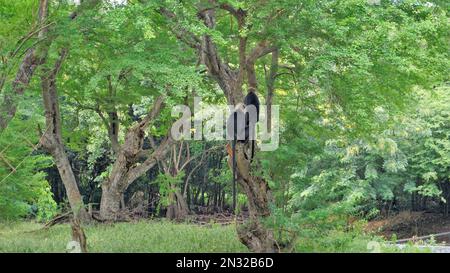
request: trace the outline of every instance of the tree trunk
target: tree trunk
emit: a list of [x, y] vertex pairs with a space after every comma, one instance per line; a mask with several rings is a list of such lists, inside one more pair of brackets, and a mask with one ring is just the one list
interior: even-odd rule
[[[163, 106], [164, 97], [160, 96], [156, 100], [152, 109], [143, 120], [135, 124], [129, 128], [126, 134], [124, 143], [118, 149], [111, 173], [107, 179], [102, 183], [102, 195], [100, 207], [100, 217], [105, 220], [117, 220], [119, 217], [121, 196], [134, 181], [143, 175], [156, 164], [157, 160], [165, 155], [172, 142], [171, 136], [166, 137], [152, 152], [143, 149], [143, 145], [145, 136], [145, 131], [158, 114]], [[143, 156], [147, 157], [143, 163], [139, 161]]]
[[56, 78], [62, 64], [67, 54], [67, 49], [63, 49], [61, 52], [60, 57], [56, 62], [53, 70], [46, 69], [41, 77], [42, 87], [42, 93], [45, 111], [46, 128], [41, 141], [42, 146], [53, 156], [62, 181], [65, 187], [69, 202], [76, 218], [78, 218], [84, 222], [88, 222], [91, 218], [86, 210], [69, 160], [65, 151], [62, 139], [61, 124], [61, 116], [59, 106], [59, 100], [56, 85]]
[[236, 157], [238, 173], [238, 180], [239, 184], [243, 189], [248, 198], [249, 219], [243, 224], [237, 227], [237, 230], [240, 241], [247, 246], [254, 252], [276, 252], [276, 247], [273, 232], [265, 227], [263, 222], [264, 218], [270, 216], [270, 211], [269, 204], [271, 200], [271, 195], [268, 184], [262, 178], [251, 174], [250, 163], [245, 155], [248, 148], [248, 144], [242, 143], [237, 143], [236, 148]]
[[[168, 163], [162, 160], [161, 163], [165, 172], [166, 176], [169, 176], [173, 178], [177, 177], [182, 170], [186, 167], [191, 160], [189, 149], [189, 145], [184, 145], [184, 141], [181, 141], [178, 150], [175, 144], [173, 147], [171, 155], [168, 160], [173, 163]], [[188, 205], [186, 201], [187, 188], [184, 189], [183, 194], [176, 184], [171, 184], [170, 187], [171, 191], [168, 196], [169, 202], [166, 213], [166, 218], [171, 219], [175, 219], [180, 220], [185, 218], [189, 213], [189, 209]], [[182, 164], [183, 152], [183, 147], [185, 147], [187, 154], [184, 162]]]
[[167, 207], [166, 218], [173, 220], [175, 219], [178, 220], [184, 219], [189, 213], [189, 211], [187, 203], [183, 196], [176, 187], [177, 186], [172, 186], [172, 190], [174, 191], [169, 194], [170, 205]]
[[83, 202], [82, 197], [79, 191], [78, 186], [67, 156], [64, 150], [64, 147], [60, 146], [55, 148], [55, 150], [51, 153], [54, 159], [60, 175], [62, 181], [66, 190], [70, 206], [75, 213], [78, 214], [79, 218], [82, 222], [88, 222], [92, 219], [87, 212]]
[[100, 206], [100, 217], [105, 220], [117, 220], [120, 218], [121, 196], [133, 182], [156, 164], [156, 158], [162, 157], [166, 152], [167, 145], [169, 146], [167, 141], [166, 141], [159, 146], [145, 162], [139, 165], [136, 165], [137, 161], [135, 161], [137, 154], [133, 155], [123, 151], [127, 148], [124, 148], [120, 151], [117, 159], [113, 166], [113, 169], [108, 179], [103, 182], [102, 187], [102, 194]]
[[102, 193], [100, 207], [100, 218], [107, 220], [112, 220], [114, 221], [119, 219], [121, 198], [121, 193], [118, 189], [113, 186], [109, 184], [104, 183], [102, 186]]
[[267, 91], [266, 102], [266, 112], [267, 128], [269, 133], [271, 132], [272, 126], [272, 109], [273, 99], [275, 87], [275, 81], [277, 76], [278, 70], [279, 49], [275, 49], [272, 53], [272, 58], [270, 70], [268, 74], [267, 76], [266, 74], [266, 87]]

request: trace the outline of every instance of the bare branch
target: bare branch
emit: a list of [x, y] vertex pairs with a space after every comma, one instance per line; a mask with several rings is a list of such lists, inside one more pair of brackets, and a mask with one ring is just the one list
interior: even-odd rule
[[170, 133], [169, 132], [169, 136], [165, 137], [163, 141], [161, 142], [157, 148], [142, 164], [135, 166], [129, 170], [127, 177], [127, 183], [126, 187], [132, 183], [138, 178], [144, 174], [156, 164], [158, 160], [159, 160], [166, 154], [174, 140], [170, 137]]
[[252, 51], [249, 55], [247, 60], [247, 64], [254, 64], [256, 60], [276, 50], [278, 48], [274, 46], [271, 46], [267, 40], [265, 40], [258, 43], [258, 44]]
[[145, 130], [149, 125], [159, 114], [164, 104], [165, 95], [161, 95], [155, 100], [154, 104], [152, 108], [146, 116], [138, 123], [138, 127], [142, 130]]

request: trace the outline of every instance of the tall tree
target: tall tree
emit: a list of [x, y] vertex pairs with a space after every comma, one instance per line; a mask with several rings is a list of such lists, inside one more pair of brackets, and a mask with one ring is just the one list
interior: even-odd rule
[[[228, 3], [216, 1], [199, 1], [194, 8], [190, 7], [191, 14], [183, 14], [172, 7], [170, 2], [159, 10], [169, 21], [169, 26], [177, 37], [193, 48], [197, 50], [200, 62], [205, 65], [209, 73], [217, 82], [223, 91], [229, 104], [234, 105], [243, 101], [243, 85], [246, 79], [248, 88], [258, 89], [254, 67], [258, 59], [276, 50], [275, 41], [270, 39], [264, 31], [254, 40], [250, 40], [248, 32], [251, 24], [248, 20], [249, 13], [247, 9]], [[252, 250], [256, 252], [274, 252], [276, 248], [272, 232], [265, 227], [262, 221], [270, 215], [269, 203], [270, 199], [270, 189], [264, 178], [255, 174], [245, 153], [248, 149], [247, 144], [238, 143], [236, 150], [238, 181], [248, 198], [250, 217], [248, 222], [238, 228], [239, 239]], [[227, 12], [237, 24], [237, 29], [232, 31], [238, 35], [233, 41], [238, 49], [236, 62], [233, 66], [223, 60], [222, 54], [218, 48], [212, 34], [217, 32], [217, 16], [223, 11]], [[187, 16], [194, 16], [200, 18], [206, 28], [203, 35], [199, 36], [194, 34], [187, 25], [182, 25], [179, 18]], [[279, 15], [279, 10], [274, 10], [265, 15], [265, 19], [269, 22]], [[229, 51], [225, 53], [232, 56], [233, 52]]]
[[[172, 140], [170, 136], [166, 137], [154, 150], [145, 150], [144, 143], [145, 133], [149, 126], [156, 118], [160, 112], [163, 104], [164, 97], [160, 96], [156, 100], [151, 110], [139, 123], [135, 124], [127, 130], [123, 144], [119, 148], [110, 175], [102, 184], [102, 196], [100, 210], [100, 214], [103, 219], [117, 219], [120, 215], [120, 204], [122, 195], [129, 186], [138, 178], [144, 174], [155, 165], [158, 159], [162, 158], [170, 147]], [[143, 163], [138, 161], [144, 157]]]
[[[352, 126], [358, 126], [359, 132], [372, 129], [376, 106], [381, 105], [394, 109], [405, 105], [415, 85], [430, 86], [446, 77], [441, 73], [447, 60], [442, 38], [444, 22], [443, 12], [436, 4], [428, 5], [424, 3], [414, 4], [407, 2], [382, 1], [378, 4], [372, 4], [365, 1], [225, 1], [208, 0], [180, 4], [176, 1], [161, 1], [160, 13], [167, 19], [168, 25], [176, 37], [196, 50], [200, 61], [222, 89], [229, 104], [242, 102], [244, 86], [255, 88], [260, 92], [261, 66], [257, 64], [263, 62], [265, 55], [272, 54], [272, 72], [277, 74], [278, 58], [289, 63], [283, 66], [295, 73], [300, 87], [328, 102], [329, 109], [344, 116]], [[238, 162], [239, 182], [247, 194], [251, 221], [238, 230], [241, 241], [254, 251], [272, 251], [276, 249], [272, 233], [262, 224], [269, 215], [270, 192], [266, 180], [261, 175], [255, 175], [255, 169], [244, 156], [245, 147], [238, 146]], [[274, 79], [276, 75], [267, 74], [268, 102], [273, 101]], [[431, 35], [428, 28], [430, 24], [434, 26]]]
[[43, 74], [41, 77], [42, 89], [42, 94], [45, 112], [46, 127], [41, 142], [42, 146], [52, 155], [54, 159], [63, 183], [65, 187], [70, 205], [76, 218], [85, 221], [89, 221], [90, 218], [85, 207], [70, 163], [65, 150], [65, 146], [62, 137], [61, 115], [57, 87], [57, 76], [68, 53], [68, 49], [62, 49], [59, 57], [55, 63], [53, 69], [44, 69]]
[[[113, 163], [102, 183], [102, 196], [100, 206], [101, 217], [108, 220], [120, 218], [120, 205], [123, 195], [130, 185], [155, 165], [156, 161], [162, 158], [171, 146], [170, 127], [172, 120], [168, 107], [179, 102], [194, 90], [201, 93], [202, 85], [201, 78], [191, 59], [195, 60], [192, 54], [180, 55], [178, 50], [186, 50], [165, 31], [157, 32], [157, 19], [151, 18], [157, 15], [154, 10], [144, 8], [140, 5], [112, 6], [106, 4], [102, 6], [104, 12], [91, 11], [92, 18], [82, 17], [66, 40], [74, 49], [68, 63], [68, 67], [63, 71], [65, 78], [63, 86], [72, 91], [65, 94], [78, 110], [94, 112], [107, 134]], [[153, 149], [148, 144], [148, 137], [155, 137], [157, 144]]]

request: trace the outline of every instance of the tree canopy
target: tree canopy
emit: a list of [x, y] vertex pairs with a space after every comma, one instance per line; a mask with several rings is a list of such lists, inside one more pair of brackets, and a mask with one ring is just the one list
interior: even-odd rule
[[[261, 1], [234, 0], [80, 1], [22, 0], [18, 1], [0, 0], [0, 166], [0, 220], [35, 217], [40, 221], [49, 220], [59, 213], [70, 211], [84, 223], [154, 217], [183, 220], [211, 213], [238, 213], [244, 221], [236, 226], [239, 240], [253, 252], [317, 250], [316, 241], [326, 245], [322, 240], [334, 232], [348, 231], [349, 219], [368, 221], [406, 210], [429, 210], [448, 216], [450, 196], [450, 108], [448, 78], [448, 7], [446, 1], [388, 1], [344, 0], [328, 1], [293, 0]], [[237, 208], [233, 208], [233, 160], [227, 149], [233, 141], [222, 140], [174, 139], [170, 130], [180, 117], [171, 113], [175, 106], [184, 105], [194, 113], [196, 97], [202, 97], [202, 106], [213, 106], [210, 114], [217, 114], [228, 105], [242, 103], [245, 95], [253, 89], [265, 107], [263, 122], [281, 139], [275, 151], [264, 151], [257, 147], [255, 159], [248, 157], [249, 142], [236, 142], [235, 155], [238, 189]], [[279, 109], [279, 119], [273, 114], [277, 105]], [[195, 114], [187, 123], [197, 123]], [[199, 130], [196, 126], [189, 133], [193, 135]]]

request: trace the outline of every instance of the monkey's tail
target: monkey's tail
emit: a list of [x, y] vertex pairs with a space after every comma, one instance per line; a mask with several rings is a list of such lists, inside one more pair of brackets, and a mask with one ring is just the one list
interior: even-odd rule
[[236, 212], [236, 172], [236, 138], [234, 138], [232, 142], [232, 160], [233, 178], [233, 186], [232, 184], [233, 190], [233, 207], [232, 205], [233, 214], [237, 213]]

